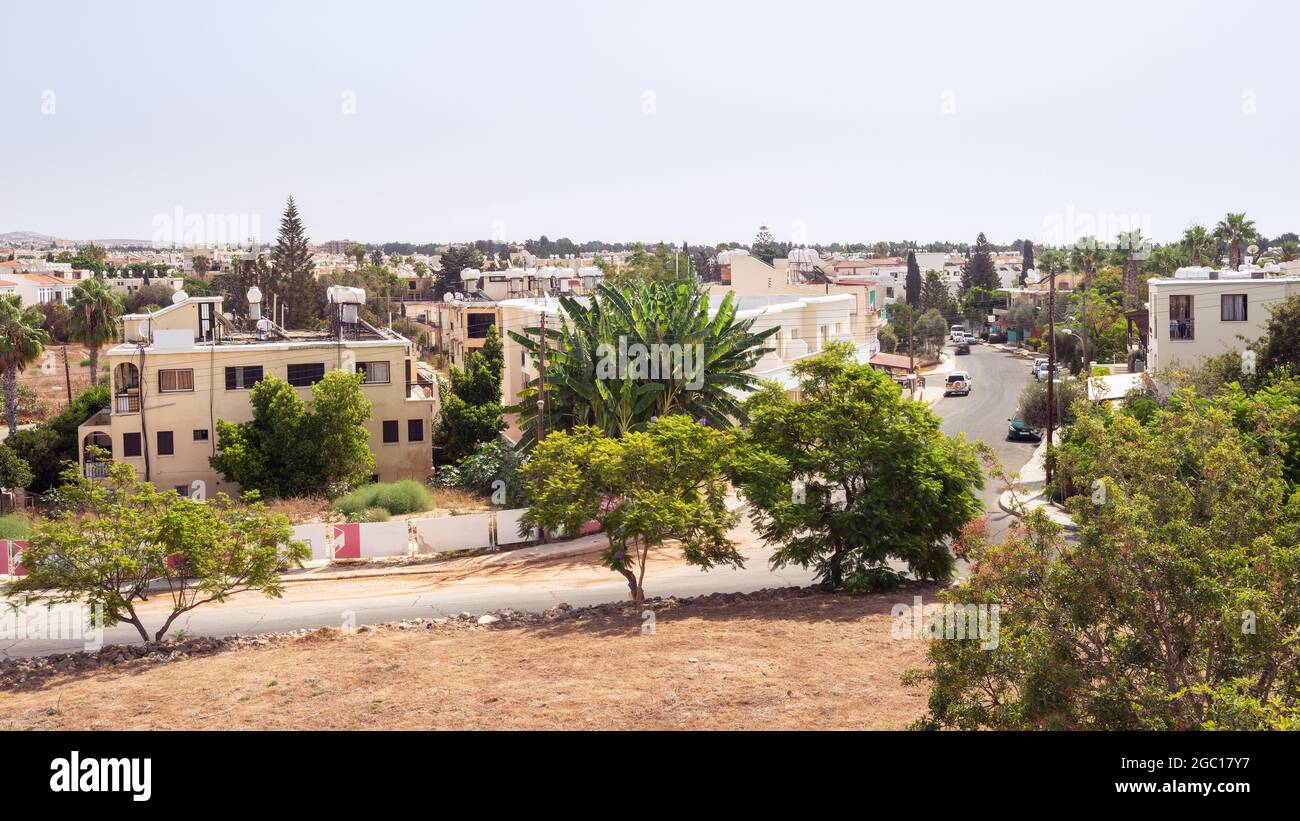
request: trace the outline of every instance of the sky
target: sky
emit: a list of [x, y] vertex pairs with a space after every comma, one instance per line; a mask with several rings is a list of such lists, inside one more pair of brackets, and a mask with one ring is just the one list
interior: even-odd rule
[[286, 197], [294, 196], [312, 241], [418, 242], [567, 236], [577, 241], [750, 241], [761, 223], [779, 240], [811, 243], [931, 240], [1062, 241], [1135, 227], [1158, 240], [1176, 239], [1190, 223], [1214, 224], [1227, 211], [1246, 211], [1266, 237], [1300, 229], [1300, 103], [1293, 40], [1300, 8], [1276, 3], [815, 2], [513, 2], [79, 2], [5, 0], [0, 76], [0, 232], [30, 230], [68, 238], [155, 238], [197, 216], [209, 233], [249, 228], [272, 240]]

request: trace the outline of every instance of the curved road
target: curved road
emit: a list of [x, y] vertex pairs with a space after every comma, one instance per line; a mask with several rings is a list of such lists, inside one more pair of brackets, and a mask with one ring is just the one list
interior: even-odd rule
[[[198, 609], [177, 620], [171, 629], [195, 635], [271, 632], [339, 625], [347, 619], [358, 625], [469, 612], [476, 614], [508, 607], [518, 610], [543, 610], [563, 601], [578, 606], [625, 600], [627, 586], [612, 572], [608, 582], [575, 586], [541, 583], [438, 587], [429, 576], [412, 577], [406, 590], [365, 592], [360, 588], [344, 596], [314, 597], [298, 590], [329, 582], [307, 582], [293, 585], [285, 599], [242, 600]], [[944, 418], [943, 430], [951, 436], [960, 433], [991, 444], [1008, 470], [1017, 470], [1030, 458], [1034, 445], [1005, 441], [1006, 420], [1014, 411], [1020, 391], [1030, 376], [1028, 362], [984, 345], [976, 345], [969, 356], [955, 357], [955, 368], [969, 371], [975, 382], [970, 396], [938, 398], [933, 407]], [[768, 587], [807, 585], [813, 574], [795, 567], [772, 572], [766, 564], [771, 550], [760, 548], [747, 551], [747, 567], [740, 569], [719, 568], [708, 572], [685, 566], [658, 571], [646, 580], [649, 595], [693, 596], [713, 592], [745, 592]], [[0, 654], [29, 656], [82, 648], [79, 641], [0, 641]], [[990, 481], [982, 493], [993, 534], [1000, 539], [1011, 518], [997, 507], [998, 488]], [[105, 644], [138, 642], [134, 628], [120, 626], [105, 631]]]

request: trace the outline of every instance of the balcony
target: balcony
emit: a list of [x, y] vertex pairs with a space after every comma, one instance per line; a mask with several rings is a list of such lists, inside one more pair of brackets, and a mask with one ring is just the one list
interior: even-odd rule
[[110, 462], [88, 462], [84, 464], [83, 470], [85, 478], [96, 479], [100, 479], [108, 477]]
[[114, 412], [119, 414], [132, 413], [138, 413], [140, 409], [140, 400], [138, 394], [120, 394], [114, 397]]
[[1194, 340], [1194, 318], [1171, 318], [1169, 322], [1170, 327], [1169, 332], [1169, 338], [1172, 340]]

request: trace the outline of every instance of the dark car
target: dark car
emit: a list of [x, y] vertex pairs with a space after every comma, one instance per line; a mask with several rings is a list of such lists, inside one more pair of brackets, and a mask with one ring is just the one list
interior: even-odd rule
[[1037, 442], [1041, 440], [1042, 436], [1040, 432], [1030, 427], [1021, 420], [1017, 418], [1013, 419], [1009, 419], [1009, 426], [1007, 436], [1007, 440], [1025, 440]]
[[971, 350], [969, 342], [963, 341], [956, 344], [955, 349], [955, 354], [962, 355], [970, 354]]

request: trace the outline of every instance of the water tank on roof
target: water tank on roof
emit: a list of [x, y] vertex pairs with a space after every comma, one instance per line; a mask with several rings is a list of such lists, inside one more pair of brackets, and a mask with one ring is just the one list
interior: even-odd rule
[[178, 304], [188, 298], [188, 294], [183, 290], [178, 290], [173, 294], [172, 301], [173, 304]]

